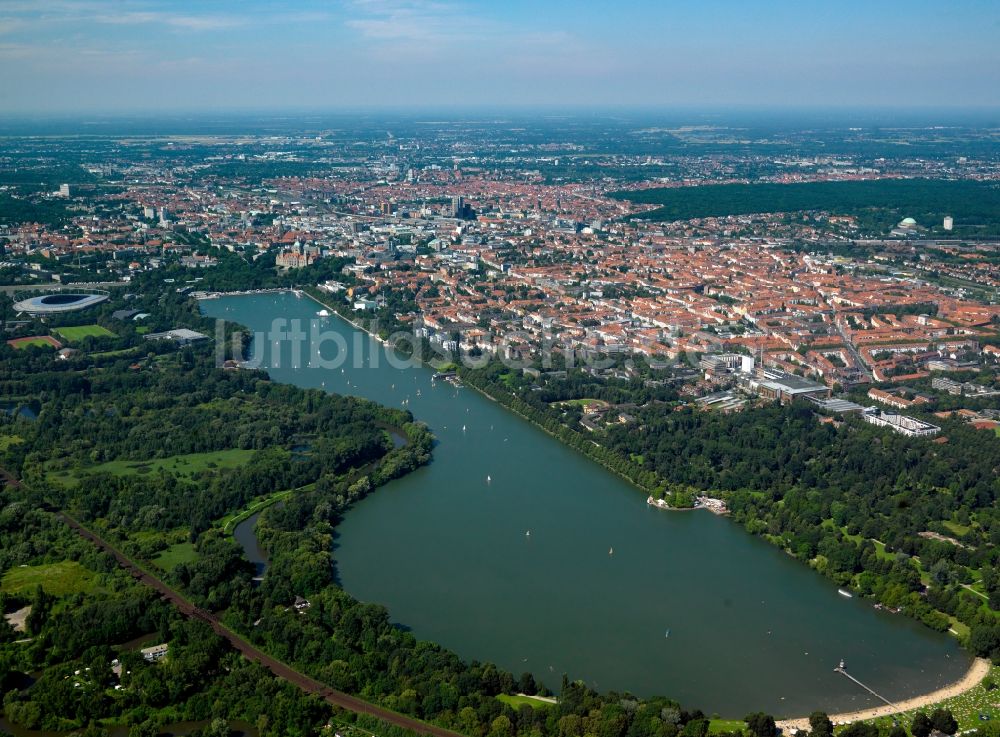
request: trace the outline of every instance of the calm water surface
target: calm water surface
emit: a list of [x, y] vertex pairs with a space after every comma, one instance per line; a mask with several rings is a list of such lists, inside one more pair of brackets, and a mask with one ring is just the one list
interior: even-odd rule
[[[907, 618], [874, 611], [869, 603], [840, 596], [832, 583], [730, 521], [704, 512], [671, 513], [649, 508], [641, 492], [475, 392], [431, 380], [431, 369], [398, 369], [388, 365], [383, 347], [335, 316], [322, 322], [345, 337], [350, 355], [342, 369], [293, 368], [287, 346], [280, 367], [268, 369], [274, 380], [370, 398], [383, 404], [409, 408], [439, 439], [432, 464], [379, 490], [350, 511], [340, 526], [335, 552], [337, 572], [344, 587], [359, 599], [386, 604], [394, 621], [410, 626], [418, 637], [442, 643], [467, 659], [490, 660], [518, 674], [527, 670], [556, 690], [563, 672], [601, 689], [627, 690], [642, 696], [661, 694], [706, 711], [738, 717], [758, 708], [786, 716], [873, 706], [875, 700], [833, 669], [843, 657], [850, 673], [893, 701], [924, 692], [961, 677], [970, 660], [949, 636], [935, 634]], [[204, 313], [240, 323], [258, 331], [269, 329], [274, 318], [301, 319], [305, 329], [321, 307], [309, 299], [280, 294], [204, 301]]]

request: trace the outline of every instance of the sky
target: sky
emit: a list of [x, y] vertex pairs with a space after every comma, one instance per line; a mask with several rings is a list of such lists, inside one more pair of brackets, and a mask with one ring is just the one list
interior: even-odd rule
[[837, 0], [297, 0], [0, 0], [0, 114], [128, 113], [492, 107], [721, 107], [790, 108], [803, 107], [1000, 108], [1000, 3], [995, 0]]

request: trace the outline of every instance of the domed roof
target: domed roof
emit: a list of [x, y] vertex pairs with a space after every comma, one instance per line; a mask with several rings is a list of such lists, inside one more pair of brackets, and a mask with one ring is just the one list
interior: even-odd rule
[[900, 226], [912, 226], [916, 225], [916, 220], [911, 217], [906, 217], [900, 222]]

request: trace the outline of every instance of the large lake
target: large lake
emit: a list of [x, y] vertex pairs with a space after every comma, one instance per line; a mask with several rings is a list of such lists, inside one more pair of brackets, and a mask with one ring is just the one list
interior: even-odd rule
[[[873, 610], [870, 602], [840, 596], [835, 585], [729, 520], [703, 511], [670, 513], [647, 507], [643, 493], [470, 389], [432, 381], [431, 369], [391, 367], [382, 346], [336, 316], [322, 320], [322, 328], [343, 335], [350, 354], [341, 369], [294, 367], [287, 344], [278, 367], [268, 368], [274, 380], [369, 398], [383, 404], [409, 408], [439, 439], [432, 464], [375, 492], [350, 511], [338, 529], [335, 556], [339, 581], [354, 597], [387, 605], [393, 620], [469, 659], [492, 661], [516, 674], [528, 671], [557, 691], [563, 673], [599, 688], [670, 696], [688, 707], [735, 718], [760, 708], [780, 716], [799, 716], [817, 709], [842, 712], [876, 704], [876, 700], [833, 669], [843, 658], [850, 673], [892, 701], [925, 692], [959, 678], [971, 661], [950, 636], [936, 634], [907, 618]], [[289, 293], [208, 300], [201, 305], [207, 315], [240, 323], [256, 331], [269, 331], [275, 318], [300, 319], [306, 332], [320, 305]], [[273, 341], [257, 340], [270, 366]], [[321, 354], [330, 359], [337, 349], [329, 340]]]

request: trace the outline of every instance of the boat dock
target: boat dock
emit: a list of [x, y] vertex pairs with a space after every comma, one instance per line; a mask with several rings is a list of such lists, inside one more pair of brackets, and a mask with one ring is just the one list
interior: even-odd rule
[[839, 666], [835, 667], [834, 671], [843, 675], [887, 705], [895, 709], [896, 705], [869, 687], [847, 672], [843, 660], [841, 660]]

